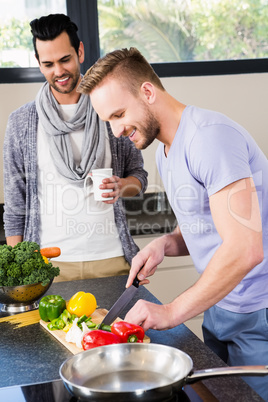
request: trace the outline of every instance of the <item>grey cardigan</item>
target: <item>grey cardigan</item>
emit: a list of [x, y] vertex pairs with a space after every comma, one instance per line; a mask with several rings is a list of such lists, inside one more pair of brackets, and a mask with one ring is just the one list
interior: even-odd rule
[[[38, 115], [36, 110], [35, 101], [24, 105], [10, 115], [6, 131], [4, 143], [4, 195], [5, 199], [4, 210], [4, 228], [6, 237], [18, 235], [22, 235], [25, 240], [40, 243], [39, 231], [40, 219], [38, 196], [37, 159], [37, 137]], [[117, 138], [112, 134], [109, 124], [108, 129], [112, 158], [112, 166], [114, 174], [120, 177], [135, 176], [141, 183], [143, 193], [146, 189], [147, 185], [147, 173], [143, 168], [143, 159], [140, 151], [136, 149], [134, 145], [129, 139], [123, 137]], [[134, 255], [137, 253], [138, 249], [131, 236], [128, 228], [122, 199], [120, 199], [114, 204], [115, 220], [126, 259], [130, 264]]]

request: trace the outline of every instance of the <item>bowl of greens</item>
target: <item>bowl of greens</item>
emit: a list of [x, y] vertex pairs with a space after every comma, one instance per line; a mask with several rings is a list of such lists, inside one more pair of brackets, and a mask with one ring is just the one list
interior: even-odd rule
[[34, 242], [23, 241], [13, 247], [6, 245], [0, 245], [0, 302], [2, 311], [13, 312], [20, 312], [30, 310], [38, 307], [37, 301], [45, 294], [51, 285], [55, 276], [59, 276], [59, 268], [53, 266], [51, 262], [47, 260], [47, 258], [42, 256], [39, 245]]

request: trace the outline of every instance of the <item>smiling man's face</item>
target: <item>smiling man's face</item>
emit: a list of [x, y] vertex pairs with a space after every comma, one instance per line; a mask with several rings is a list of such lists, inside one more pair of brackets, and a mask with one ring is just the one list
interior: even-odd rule
[[141, 94], [135, 96], [115, 78], [107, 76], [91, 93], [90, 96], [93, 107], [102, 120], [110, 123], [113, 133], [116, 137], [127, 136], [135, 145], [139, 149], [145, 149], [151, 144], [158, 135], [160, 131], [160, 125], [143, 98]]
[[58, 37], [53, 40], [43, 41], [36, 39], [36, 45], [39, 57], [40, 70], [43, 74], [51, 87], [56, 99], [58, 98], [57, 94], [69, 94], [76, 90], [76, 88], [80, 80], [80, 63], [82, 63], [84, 59], [84, 52], [82, 44], [80, 44], [78, 56], [75, 50], [71, 45], [69, 37], [66, 32], [62, 32]]

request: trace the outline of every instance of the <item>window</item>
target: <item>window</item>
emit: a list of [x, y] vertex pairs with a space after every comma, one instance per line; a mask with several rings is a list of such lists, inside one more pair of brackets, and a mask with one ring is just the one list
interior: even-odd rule
[[136, 46], [152, 64], [159, 77], [194, 75], [203, 75], [268, 72], [268, 46], [267, 42], [268, 20], [268, 4], [266, 0], [105, 0], [36, 0], [0, 0], [1, 11], [0, 20], [0, 82], [33, 82], [44, 81], [34, 57], [29, 26], [29, 20], [49, 13], [62, 12], [68, 14], [79, 27], [79, 35], [85, 46], [86, 58], [81, 69], [83, 73], [102, 55], [116, 48]]
[[150, 63], [157, 63], [191, 61], [254, 59], [268, 57], [268, 45], [267, 41], [268, 29], [268, 9], [267, 0], [146, 0], [98, 0], [100, 43], [101, 53], [105, 54], [112, 49], [133, 46], [137, 47]]
[[47, 14], [60, 12], [66, 14], [66, 0], [57, 0], [57, 3], [53, 0], [0, 0], [0, 7], [1, 11], [0, 18], [0, 67], [39, 67], [34, 55], [32, 43], [32, 36], [30, 30], [29, 23], [32, 19], [40, 17]]

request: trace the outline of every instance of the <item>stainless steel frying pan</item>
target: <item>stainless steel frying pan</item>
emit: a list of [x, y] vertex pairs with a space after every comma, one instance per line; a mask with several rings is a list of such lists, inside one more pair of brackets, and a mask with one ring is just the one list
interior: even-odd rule
[[268, 366], [247, 366], [216, 368], [193, 371], [193, 363], [190, 356], [178, 349], [168, 346], [156, 344], [127, 344], [117, 344], [100, 347], [82, 352], [66, 360], [60, 367], [60, 375], [65, 385], [71, 394], [84, 400], [91, 401], [162, 401], [175, 395], [184, 385], [212, 377], [234, 375], [268, 375]]

